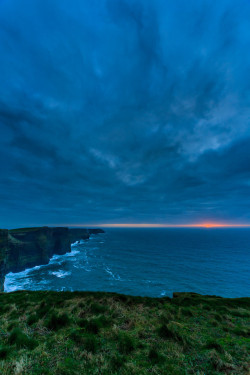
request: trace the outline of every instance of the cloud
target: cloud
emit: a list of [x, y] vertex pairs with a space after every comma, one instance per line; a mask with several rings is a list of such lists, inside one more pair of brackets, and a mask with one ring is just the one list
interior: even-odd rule
[[247, 1], [194, 1], [95, 0], [90, 2], [75, 1], [73, 6], [66, 1], [29, 0], [0, 1], [0, 52], [2, 57], [0, 63], [1, 78], [0, 93], [0, 153], [1, 171], [0, 188], [1, 226], [38, 225], [42, 224], [132, 222], [188, 223], [205, 219], [249, 222], [249, 145], [250, 133], [249, 78], [250, 7]]

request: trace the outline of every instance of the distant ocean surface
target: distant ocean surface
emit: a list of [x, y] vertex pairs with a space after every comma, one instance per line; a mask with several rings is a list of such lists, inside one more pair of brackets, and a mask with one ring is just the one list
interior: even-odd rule
[[11, 273], [6, 276], [5, 287], [6, 292], [21, 290], [50, 290], [63, 291], [67, 290], [96, 291], [108, 291], [134, 295], [158, 297], [163, 296], [172, 296], [173, 291], [190, 291], [205, 294], [211, 294], [226, 297], [250, 296], [250, 229], [244, 228], [235, 228], [203, 229], [199, 228], [177, 229], [129, 229], [105, 229], [106, 233], [94, 235], [88, 240], [72, 245], [72, 252], [67, 254], [53, 257], [48, 265], [39, 266], [15, 274]]

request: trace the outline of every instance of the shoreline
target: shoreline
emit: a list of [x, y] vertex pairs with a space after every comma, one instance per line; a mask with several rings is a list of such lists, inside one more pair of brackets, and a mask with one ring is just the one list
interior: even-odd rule
[[25, 269], [48, 264], [51, 258], [55, 255], [62, 255], [71, 251], [71, 244], [82, 239], [88, 239], [93, 234], [104, 233], [103, 229], [95, 228], [72, 228], [70, 229], [66, 227], [40, 227], [20, 228], [8, 230], [6, 229], [0, 229], [0, 291], [3, 291], [4, 285], [5, 275], [11, 272], [16, 273], [25, 270]]
[[199, 298], [199, 303], [202, 298], [207, 300], [228, 301], [230, 304], [230, 301], [239, 303], [245, 306], [246, 302], [248, 303], [250, 309], [250, 296], [234, 297], [225, 297], [217, 295], [209, 294], [202, 294], [190, 291], [180, 292], [171, 292], [172, 296], [160, 296], [156, 297], [150, 296], [134, 295], [123, 293], [108, 291], [77, 290], [73, 291], [67, 290], [60, 291], [52, 290], [28, 290], [24, 289], [22, 290], [17, 290], [9, 292], [0, 292], [0, 295], [19, 294], [25, 293], [32, 294], [57, 294], [61, 294], [66, 296], [71, 295], [77, 297], [83, 297], [91, 295], [99, 297], [100, 296], [119, 297], [122, 299], [126, 300], [126, 298], [130, 299], [129, 298], [137, 300], [155, 300], [160, 302], [169, 301], [184, 301], [184, 303], [192, 301], [195, 305]]

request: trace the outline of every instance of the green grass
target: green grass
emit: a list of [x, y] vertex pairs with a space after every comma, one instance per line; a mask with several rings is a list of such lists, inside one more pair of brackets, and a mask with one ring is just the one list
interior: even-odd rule
[[92, 375], [142, 375], [146, 374], [163, 375], [207, 375], [232, 374], [239, 375], [248, 374], [250, 362], [250, 298], [228, 299], [211, 296], [203, 296], [192, 293], [175, 294], [175, 298], [149, 298], [125, 296], [112, 293], [70, 292], [24, 292], [0, 293], [0, 374], [45, 375], [81, 374]]
[[40, 229], [44, 227], [26, 227], [28, 228], [24, 228], [10, 229], [9, 232], [12, 233], [17, 233], [28, 232], [32, 232], [40, 230]]
[[14, 328], [11, 332], [8, 337], [8, 344], [10, 345], [14, 345], [18, 348], [26, 348], [31, 350], [35, 348], [37, 346], [37, 342], [33, 338], [29, 337], [19, 328]]

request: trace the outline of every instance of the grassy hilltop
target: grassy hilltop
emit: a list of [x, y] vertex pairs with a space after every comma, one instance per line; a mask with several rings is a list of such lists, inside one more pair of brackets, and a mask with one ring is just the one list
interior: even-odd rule
[[175, 298], [161, 298], [157, 299], [127, 296], [109, 293], [75, 292], [28, 292], [23, 291], [8, 294], [0, 293], [0, 374], [49, 374], [53, 375], [92, 374], [112, 375], [157, 374], [173, 375], [184, 374], [248, 374], [250, 345], [249, 334], [250, 298], [230, 299], [186, 293], [175, 294]]

